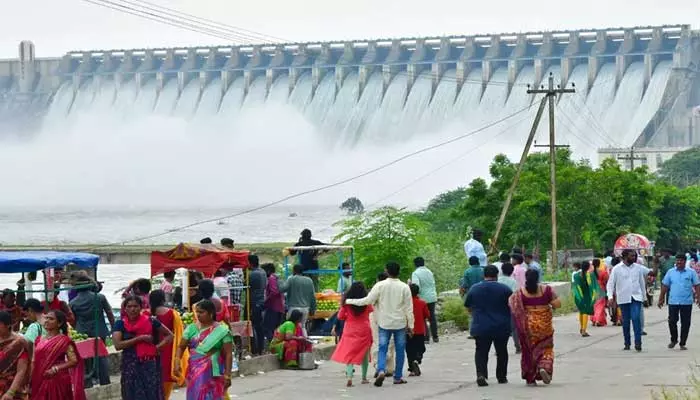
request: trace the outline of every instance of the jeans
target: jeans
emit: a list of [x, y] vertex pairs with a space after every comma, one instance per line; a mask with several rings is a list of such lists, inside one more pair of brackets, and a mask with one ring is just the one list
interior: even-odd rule
[[396, 358], [394, 374], [394, 380], [397, 381], [401, 379], [405, 359], [406, 343], [406, 329], [384, 329], [379, 326], [378, 364], [377, 368], [378, 372], [386, 372], [386, 362], [388, 348], [392, 335], [394, 339]]
[[265, 348], [265, 333], [263, 315], [263, 305], [253, 304], [251, 308], [251, 320], [253, 331], [252, 353], [255, 355], [259, 355], [263, 353]]
[[[436, 313], [435, 311], [436, 303], [429, 303], [427, 304], [430, 314], [430, 331], [429, 331], [432, 336], [433, 340], [434, 341], [438, 340], [438, 325]], [[426, 330], [425, 341], [429, 341], [429, 336], [427, 335], [428, 329], [428, 325], [426, 322]]]
[[272, 339], [274, 335], [274, 331], [284, 322], [284, 313], [270, 310], [265, 310], [263, 320], [264, 336], [268, 344]]
[[631, 303], [623, 304], [619, 305], [622, 315], [622, 322], [624, 341], [625, 346], [631, 346], [630, 331], [630, 321], [634, 330], [634, 340], [635, 346], [641, 346], [642, 342], [641, 312], [642, 302], [632, 299]]
[[408, 370], [413, 373], [413, 366], [414, 362], [421, 364], [426, 349], [425, 344], [425, 339], [428, 337], [424, 335], [414, 335], [407, 339], [406, 346], [406, 353], [408, 364]]
[[668, 311], [669, 315], [668, 320], [669, 329], [672, 343], [678, 343], [678, 329], [677, 325], [680, 318], [681, 323], [680, 336], [680, 345], [685, 347], [688, 337], [691, 323], [692, 305], [668, 305]]
[[500, 336], [496, 337], [492, 336], [478, 336], [474, 338], [476, 343], [475, 360], [477, 378], [480, 377], [488, 378], [488, 362], [489, 354], [492, 343], [495, 347], [497, 358], [496, 376], [499, 381], [502, 380], [507, 379], [507, 372], [508, 356], [507, 343], [510, 336]]

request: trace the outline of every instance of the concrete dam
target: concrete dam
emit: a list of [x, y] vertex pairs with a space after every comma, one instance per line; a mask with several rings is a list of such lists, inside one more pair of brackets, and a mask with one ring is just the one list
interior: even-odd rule
[[109, 114], [126, 123], [135, 124], [155, 118], [178, 119], [194, 131], [209, 129], [226, 130], [248, 111], [273, 104], [283, 105], [317, 133], [319, 140], [332, 146], [351, 147], [367, 143], [392, 143], [418, 137], [423, 138], [447, 129], [473, 130], [532, 104], [534, 97], [526, 94], [527, 85], [541, 86], [551, 73], [561, 87], [575, 84], [576, 94], [563, 96], [558, 102], [557, 123], [560, 137], [580, 154], [596, 161], [595, 148], [610, 146], [683, 146], [700, 144], [700, 116], [692, 111], [700, 104], [700, 33], [685, 25], [644, 27], [352, 41], [183, 48], [72, 51], [57, 59], [37, 58], [32, 42], [22, 42], [18, 60], [0, 60], [0, 128], [5, 134], [28, 135], [53, 124], [76, 123], [90, 116]]

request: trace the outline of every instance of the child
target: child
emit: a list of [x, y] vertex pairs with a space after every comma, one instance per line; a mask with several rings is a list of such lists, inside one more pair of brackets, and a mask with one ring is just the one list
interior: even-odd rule
[[[341, 338], [331, 358], [335, 362], [346, 364], [347, 387], [353, 386], [352, 380], [354, 373], [354, 365], [361, 365], [362, 379], [362, 384], [368, 384], [367, 373], [372, 343], [372, 335], [369, 318], [369, 314], [373, 311], [372, 306], [362, 306], [346, 305], [344, 303], [338, 314], [338, 319], [345, 321], [345, 324]], [[367, 296], [367, 291], [364, 285], [360, 282], [354, 282], [350, 287], [344, 296], [343, 303], [346, 298], [355, 299], [363, 298]]]
[[430, 313], [426, 302], [418, 297], [420, 288], [415, 284], [411, 284], [410, 289], [412, 294], [414, 321], [413, 334], [407, 338], [406, 349], [408, 364], [409, 376], [421, 376], [421, 371], [419, 365], [422, 361], [423, 355], [425, 351], [426, 322], [430, 317]]

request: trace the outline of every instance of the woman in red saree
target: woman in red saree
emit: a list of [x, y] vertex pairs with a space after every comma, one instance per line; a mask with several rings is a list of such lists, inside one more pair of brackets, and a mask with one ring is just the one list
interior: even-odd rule
[[526, 282], [525, 287], [514, 293], [509, 300], [511, 311], [513, 315], [522, 351], [521, 356], [521, 363], [522, 377], [528, 385], [535, 386], [538, 379], [548, 385], [552, 380], [554, 356], [553, 347], [553, 335], [554, 335], [552, 310], [561, 307], [561, 303], [550, 286], [538, 284], [539, 274], [536, 270], [532, 269], [526, 272]]
[[39, 338], [35, 344], [33, 366], [31, 380], [31, 400], [86, 400], [86, 395], [84, 389], [84, 371], [83, 362], [74, 343], [68, 336], [68, 327], [65, 314], [60, 311], [53, 310], [46, 314], [44, 325], [47, 335]]
[[19, 335], [12, 332], [12, 318], [10, 314], [0, 310], [0, 394], [3, 400], [25, 400], [27, 396], [26, 384], [28, 380], [29, 368], [29, 357], [26, 350], [27, 344], [25, 340]]
[[[180, 387], [185, 386], [185, 381], [184, 377], [178, 377], [174, 375], [177, 348], [182, 340], [184, 328], [179, 313], [166, 306], [166, 293], [162, 290], [153, 290], [149, 296], [149, 301], [151, 308], [151, 315], [157, 319], [162, 325], [170, 330], [173, 334], [173, 340], [165, 345], [160, 352], [160, 360], [164, 399], [169, 400], [171, 393], [176, 385]], [[181, 370], [186, 370], [187, 362], [187, 357], [182, 357], [180, 366]]]

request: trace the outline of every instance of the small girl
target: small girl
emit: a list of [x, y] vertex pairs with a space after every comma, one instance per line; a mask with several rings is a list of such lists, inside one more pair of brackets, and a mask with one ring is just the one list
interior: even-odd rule
[[338, 319], [345, 321], [342, 336], [331, 358], [335, 362], [346, 364], [347, 387], [353, 386], [352, 380], [355, 370], [354, 365], [361, 365], [362, 371], [362, 384], [368, 384], [367, 374], [368, 370], [370, 355], [370, 351], [372, 344], [372, 333], [369, 318], [369, 316], [373, 309], [372, 306], [357, 306], [344, 304], [344, 299], [359, 299], [367, 296], [367, 291], [362, 282], [354, 282], [346, 293], [343, 300], [343, 304], [338, 314]]

